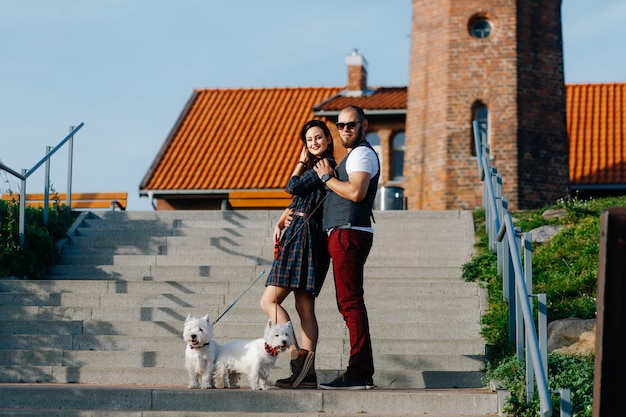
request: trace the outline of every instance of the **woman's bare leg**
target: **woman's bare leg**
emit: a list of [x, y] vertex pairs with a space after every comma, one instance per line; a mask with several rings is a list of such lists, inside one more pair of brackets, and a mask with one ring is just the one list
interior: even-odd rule
[[[278, 324], [282, 324], [287, 323], [290, 319], [289, 315], [285, 309], [281, 305], [285, 298], [291, 293], [291, 289], [273, 286], [270, 285], [266, 287], [265, 291], [261, 298], [260, 303], [262, 309], [268, 316], [271, 320]], [[289, 349], [291, 359], [297, 358], [299, 353], [299, 346], [294, 333], [294, 343]]]
[[315, 352], [318, 339], [318, 324], [315, 313], [315, 297], [306, 291], [296, 290], [294, 292], [296, 309], [300, 318], [301, 326], [302, 347], [308, 351]]

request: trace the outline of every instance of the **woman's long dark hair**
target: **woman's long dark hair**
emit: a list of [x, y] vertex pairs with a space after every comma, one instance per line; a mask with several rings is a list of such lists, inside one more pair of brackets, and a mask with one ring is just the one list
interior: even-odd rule
[[311, 169], [319, 159], [328, 158], [326, 157], [332, 158], [334, 157], [333, 144], [333, 139], [330, 130], [326, 124], [321, 120], [314, 119], [316, 120], [311, 120], [306, 123], [301, 130], [300, 134], [300, 138], [302, 142], [306, 145], [306, 132], [313, 127], [318, 127], [322, 129], [323, 133], [326, 138], [331, 138], [327, 149], [320, 157], [315, 156], [309, 152], [307, 147], [308, 157], [308, 162], [305, 168], [307, 169]]

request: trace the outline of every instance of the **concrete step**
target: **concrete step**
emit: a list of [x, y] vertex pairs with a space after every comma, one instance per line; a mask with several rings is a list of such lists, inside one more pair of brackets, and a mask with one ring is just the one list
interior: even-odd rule
[[[185, 308], [189, 311], [204, 311], [212, 316], [216, 316], [239, 297], [240, 293], [213, 293], [209, 294], [187, 293], [174, 289], [169, 293], [150, 293], [140, 294], [118, 293], [105, 293], [101, 294], [91, 293], [0, 293], [0, 306], [46, 306], [50, 307], [63, 306], [67, 308], [74, 307], [88, 307], [97, 308], [110, 307], [127, 308], [140, 306], [144, 308], [163, 308], [168, 309]], [[396, 295], [394, 302], [408, 309], [421, 303], [422, 307], [433, 306], [449, 307], [441, 303], [453, 304], [458, 302], [460, 306], [468, 305], [476, 301], [476, 296], [451, 296], [444, 294], [432, 294], [427, 291], [413, 291]], [[384, 314], [382, 307], [392, 304], [386, 294], [379, 292], [371, 291], [366, 293], [365, 297], [367, 305], [372, 308], [379, 306], [380, 313]], [[323, 289], [315, 304], [320, 308], [336, 306], [334, 295], [329, 296], [331, 289]], [[264, 288], [260, 287], [253, 292], [246, 293], [241, 299], [240, 303], [251, 303], [256, 306]], [[422, 302], [419, 297], [430, 297], [429, 300]], [[447, 312], [453, 315], [458, 313], [448, 308]], [[390, 307], [390, 310], [397, 313], [397, 308]], [[258, 314], [262, 316], [260, 308]], [[290, 303], [285, 306], [294, 305]]]
[[[273, 256], [274, 244], [271, 237], [255, 240], [214, 239], [181, 237], [171, 237], [152, 239], [138, 238], [134, 244], [121, 244], [116, 239], [104, 240], [100, 238], [78, 237], [72, 237], [70, 245], [64, 246], [62, 251], [63, 255], [96, 255], [101, 256], [124, 255], [197, 255], [230, 254], [234, 252], [249, 254], [270, 258]], [[457, 252], [466, 253], [468, 248], [464, 241], [446, 242], [423, 239], [400, 248], [391, 244], [393, 237], [388, 237], [385, 242], [377, 236], [376, 241], [370, 253], [370, 257], [393, 257], [398, 258], [437, 255], [443, 253], [449, 255]]]
[[[86, 280], [0, 280], [0, 293], [44, 294], [61, 293], [90, 293], [105, 294], [109, 293], [148, 294], [180, 293], [185, 294], [205, 294], [226, 293], [239, 294], [243, 292], [249, 287], [250, 283], [246, 282], [227, 280], [213, 280], [206, 282], [199, 282], [163, 281], [157, 282], [135, 281], [122, 281], [104, 280], [100, 281]], [[434, 279], [429, 280], [399, 279], [388, 279], [384, 280], [367, 279], [364, 284], [366, 292], [383, 292], [393, 298], [407, 294], [411, 296], [434, 295], [453, 297], [468, 297], [475, 296], [480, 289], [476, 283], [468, 282], [453, 282]], [[264, 283], [258, 282], [251, 290], [264, 291]], [[332, 290], [331, 284], [328, 290]]]
[[221, 265], [209, 265], [205, 264], [190, 266], [159, 266], [143, 265], [139, 266], [131, 265], [118, 266], [112, 265], [102, 265], [98, 266], [88, 265], [54, 265], [50, 267], [47, 275], [49, 279], [59, 280], [63, 279], [94, 280], [112, 279], [117, 280], [133, 280], [150, 281], [155, 280], [168, 281], [196, 279], [200, 281], [206, 281], [210, 279], [239, 279], [251, 281], [264, 271], [268, 272], [271, 266], [269, 262], [261, 266]]
[[[178, 337], [174, 336], [135, 337], [111, 335], [86, 336], [80, 335], [40, 335], [37, 340], [37, 344], [33, 344], [33, 335], [14, 335], [3, 337], [1, 341], [0, 351], [14, 351], [25, 350], [33, 352], [37, 350], [107, 351], [153, 352], [158, 348], [158, 352], [168, 352], [173, 355], [182, 354], [185, 348], [181, 333]], [[371, 340], [375, 351], [391, 355], [413, 352], [426, 355], [435, 355], [439, 353], [446, 355], [459, 355], [478, 356], [484, 354], [484, 344], [481, 339], [476, 337], [471, 339], [455, 338], [447, 340], [443, 344], [441, 340], [416, 339], [412, 340], [389, 338]], [[344, 342], [344, 338], [324, 338], [320, 339], [317, 351], [321, 356], [342, 355], [349, 349]], [[232, 339], [222, 336], [216, 335], [216, 342], [222, 344]], [[465, 345], [466, 351], [462, 350]]]
[[[149, 276], [167, 276], [171, 278], [175, 276], [182, 280], [190, 277], [205, 276], [220, 278], [220, 274], [230, 276], [255, 276], [263, 271], [270, 272], [272, 259], [253, 256], [241, 256], [235, 265], [232, 260], [221, 258], [210, 259], [203, 257], [192, 259], [162, 257], [156, 262], [134, 262], [122, 264], [96, 264], [70, 265], [58, 264], [50, 267], [48, 277], [52, 279], [60, 279], [64, 276], [107, 277], [113, 277], [120, 279]], [[383, 260], [377, 264], [365, 264], [365, 277], [407, 278], [416, 277], [435, 278], [444, 275], [448, 277], [459, 277], [461, 271], [460, 264], [464, 262], [461, 258], [448, 257], [444, 259], [432, 257], [401, 261]], [[261, 266], [251, 271], [241, 272], [245, 266]]]
[[100, 237], [110, 239], [115, 238], [121, 243], [127, 242], [127, 238], [129, 238], [129, 231], [132, 230], [132, 239], [136, 240], [139, 237], [156, 237], [179, 236], [201, 237], [215, 239], [253, 239], [264, 238], [271, 235], [269, 228], [261, 227], [245, 227], [233, 229], [217, 228], [213, 229], [205, 228], [196, 229], [188, 228], [179, 228], [163, 227], [159, 225], [155, 225], [155, 227], [133, 229], [131, 224], [127, 227], [80, 227], [76, 229], [76, 236], [93, 237]]
[[102, 265], [131, 266], [177, 266], [200, 265], [230, 265], [234, 264], [243, 265], [261, 265], [270, 263], [270, 259], [266, 260], [257, 255], [238, 253], [214, 253], [209, 255], [156, 255], [152, 254], [138, 255], [64, 255], [57, 265], [83, 265], [97, 267]]
[[[3, 372], [0, 376], [0, 382], [45, 383], [66, 383], [116, 385], [139, 385], [148, 383], [161, 385], [170, 384], [186, 384], [187, 376], [183, 367], [171, 368], [144, 367], [134, 368], [90, 367], [82, 364], [78, 366], [32, 366], [24, 365], [16, 367], [3, 367]], [[426, 388], [431, 389], [471, 388], [481, 387], [482, 373], [478, 371], [412, 370], [377, 370], [374, 376], [376, 387], [384, 389], [397, 389], [397, 390]], [[344, 363], [343, 367], [332, 370], [317, 370], [318, 382], [326, 382], [331, 381], [346, 368]], [[284, 367], [277, 365], [269, 378], [272, 385], [276, 379], [288, 377], [290, 373], [287, 363]], [[241, 387], [246, 387], [248, 382], [244, 380]]]
[[[104, 368], [166, 368], [177, 371], [183, 369], [184, 357], [184, 343], [181, 343], [178, 350], [174, 352], [154, 351], [88, 351], [68, 350], [64, 351], [52, 350], [2, 350], [2, 356], [0, 364], [7, 367], [34, 366], [42, 367], [53, 366]], [[439, 354], [376, 353], [375, 360], [378, 371], [403, 371], [480, 372], [484, 367], [484, 363], [477, 355], [473, 357], [467, 356]], [[343, 354], [316, 352], [316, 368], [318, 372], [342, 369], [342, 365], [348, 358]], [[281, 355], [281, 360], [276, 367], [284, 371], [278, 377], [286, 372], [289, 377], [289, 367], [285, 356]]]
[[[193, 254], [175, 255], [157, 255], [151, 254], [133, 255], [64, 255], [57, 265], [86, 266], [97, 268], [103, 266], [114, 265], [118, 267], [129, 266], [185, 266], [196, 265], [223, 266], [235, 264], [242, 265], [271, 265], [272, 260], [271, 256], [261, 256], [261, 251], [254, 253], [233, 252], [228, 253]], [[453, 255], [447, 254], [441, 251], [431, 254], [429, 249], [428, 255], [416, 253], [410, 255], [373, 255], [368, 258], [367, 267], [411, 267], [415, 268], [433, 266], [443, 267], [448, 266], [454, 266], [470, 261], [470, 255], [462, 253]]]
[[[364, 391], [283, 390], [274, 388], [267, 391], [252, 391], [247, 389], [191, 390], [179, 385], [151, 386], [131, 386], [113, 387], [97, 385], [53, 384], [2, 384], [0, 388], [0, 409], [11, 409], [12, 416], [48, 415], [46, 416], [89, 415], [99, 416], [104, 414], [76, 414], [79, 410], [107, 410], [107, 415], [148, 416], [214, 416], [218, 415], [239, 416], [320, 416], [353, 417], [365, 415], [382, 416], [408, 416], [467, 417], [497, 415], [501, 407], [498, 394], [482, 389], [464, 389], [432, 390], [428, 389], [396, 390], [379, 389]], [[127, 414], [108, 414], [117, 412]]]
[[[111, 265], [101, 265], [97, 266], [87, 265], [52, 265], [47, 275], [49, 279], [60, 280], [64, 279], [89, 280], [106, 280], [183, 281], [195, 280], [204, 281], [212, 279], [239, 279], [251, 281], [263, 273], [268, 274], [271, 268], [271, 264], [268, 260], [266, 264], [254, 266], [226, 265], [212, 265], [204, 264], [191, 266], [153, 265], [144, 265], [140, 266], [130, 265], [121, 266]], [[365, 280], [372, 279], [446, 279], [458, 281], [461, 274], [461, 269], [460, 265], [446, 266], [437, 265], [416, 267], [396, 266], [372, 266], [365, 264]], [[328, 274], [332, 274], [331, 269]]]
[[[216, 320], [226, 309], [227, 305], [223, 305], [214, 311], [205, 309], [203, 314], [200, 308], [192, 310], [185, 307], [170, 308], [138, 307], [96, 307], [22, 306], [18, 308], [14, 306], [0, 306], [0, 320], [22, 320], [26, 321], [39, 320], [66, 320], [127, 321], [154, 321], [158, 322], [176, 320], [181, 324], [188, 313], [197, 312], [196, 316], [209, 315], [211, 320]], [[399, 321], [414, 322], [445, 323], [451, 322], [466, 323], [475, 323], [481, 318], [481, 312], [471, 297], [464, 298], [458, 303], [442, 303], [438, 297], [408, 310], [401, 304], [397, 304], [390, 308], [374, 306], [368, 307], [369, 319], [370, 323], [384, 323], [391, 325]], [[236, 307], [220, 319], [220, 325], [227, 325], [231, 323], [257, 323], [264, 317], [259, 308]], [[328, 323], [341, 320], [336, 307], [330, 301], [316, 306], [316, 315], [319, 322]], [[298, 317], [292, 304], [285, 306], [292, 320], [298, 321]]]
[[[139, 323], [131, 321], [68, 320], [60, 321], [53, 320], [49, 321], [42, 320], [30, 321], [22, 320], [18, 321], [4, 321], [0, 333], [7, 336], [20, 334], [25, 335], [107, 335], [137, 337], [164, 336], [181, 334], [181, 322], [148, 321]], [[470, 339], [480, 332], [480, 323], [464, 323], [448, 322], [443, 326], [439, 323], [381, 323], [374, 321], [370, 323], [370, 331], [373, 339], [382, 339], [390, 337], [400, 340], [410, 340], [418, 338], [433, 340]], [[214, 336], [235, 339], [251, 339], [262, 337], [266, 319], [263, 315], [259, 315], [258, 323], [231, 323], [214, 328]], [[335, 324], [325, 323], [323, 329], [326, 338], [341, 337], [345, 334], [345, 324], [337, 317]]]

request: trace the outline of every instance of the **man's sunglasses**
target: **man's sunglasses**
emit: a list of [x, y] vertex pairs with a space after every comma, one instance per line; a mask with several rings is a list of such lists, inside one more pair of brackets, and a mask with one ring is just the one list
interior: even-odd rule
[[353, 121], [345, 123], [341, 122], [337, 122], [336, 125], [336, 126], [339, 130], [343, 130], [345, 128], [347, 128], [349, 130], [351, 130], [355, 128], [358, 123], [361, 123], [361, 121]]

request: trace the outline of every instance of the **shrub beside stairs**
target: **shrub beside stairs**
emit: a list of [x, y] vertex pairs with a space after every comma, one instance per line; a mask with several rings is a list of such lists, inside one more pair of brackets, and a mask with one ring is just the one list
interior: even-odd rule
[[[259, 276], [259, 280], [214, 327], [214, 337], [220, 344], [235, 338], [251, 339], [262, 337], [267, 318], [258, 305], [273, 254], [272, 229], [280, 211], [171, 211], [83, 212], [62, 247], [62, 260], [51, 268], [45, 281], [0, 279], [0, 414], [10, 416], [209, 416], [217, 415], [346, 416], [436, 416], [460, 417], [498, 415], [502, 406], [500, 395], [482, 387], [485, 345], [480, 336], [480, 319], [486, 295], [476, 284], [461, 281], [461, 265], [470, 259], [475, 235], [470, 211], [375, 211], [375, 242], [366, 266], [366, 297], [375, 357], [375, 390], [361, 391], [285, 390], [276, 388], [258, 393], [245, 388], [225, 390], [189, 390], [186, 386], [182, 329], [186, 314], [216, 318]], [[331, 271], [316, 304], [320, 331], [316, 365], [319, 383], [331, 380], [348, 365], [349, 337], [336, 305]], [[271, 381], [289, 375], [288, 354], [280, 354]], [[299, 323], [292, 295], [285, 302], [299, 338]]]

